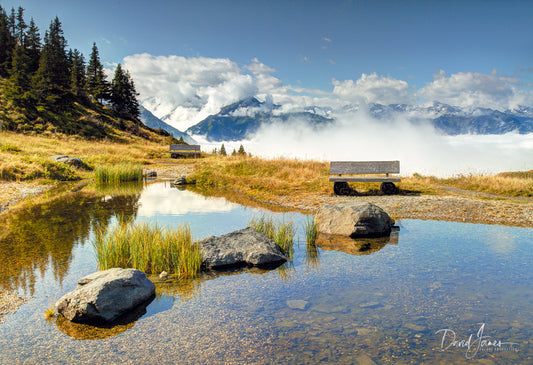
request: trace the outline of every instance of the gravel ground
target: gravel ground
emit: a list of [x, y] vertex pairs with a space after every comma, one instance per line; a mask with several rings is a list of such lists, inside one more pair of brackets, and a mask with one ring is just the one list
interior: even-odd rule
[[469, 192], [463, 192], [452, 195], [436, 196], [422, 195], [360, 196], [347, 197], [322, 195], [306, 197], [302, 199], [296, 199], [289, 197], [279, 197], [275, 203], [287, 207], [313, 212], [323, 205], [329, 205], [350, 202], [370, 202], [379, 206], [395, 219], [419, 219], [453, 221], [461, 222], [508, 225], [512, 226], [533, 227], [533, 200], [490, 199], [477, 196]]
[[8, 292], [4, 290], [0, 289], [0, 323], [4, 322], [4, 315], [17, 310], [19, 306], [28, 300], [20, 297], [13, 293]]
[[37, 185], [36, 183], [28, 182], [0, 182], [0, 213], [6, 210], [11, 206], [23, 199], [34, 196], [38, 195], [49, 189], [53, 187], [53, 185]]

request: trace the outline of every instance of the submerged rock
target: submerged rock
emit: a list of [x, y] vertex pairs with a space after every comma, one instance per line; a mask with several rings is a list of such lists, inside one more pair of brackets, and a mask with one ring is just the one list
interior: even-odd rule
[[244, 229], [220, 236], [213, 236], [197, 242], [202, 251], [203, 261], [202, 266], [207, 269], [224, 269], [242, 266], [275, 267], [288, 261], [275, 242], [249, 227]]
[[64, 296], [56, 302], [55, 306], [59, 314], [72, 321], [85, 323], [112, 322], [150, 300], [155, 296], [155, 286], [146, 276], [143, 272], [135, 269], [112, 268], [108, 270], [93, 273], [79, 280], [77, 288]]
[[305, 310], [308, 304], [308, 301], [302, 300], [287, 300], [286, 303], [288, 307], [292, 309]]
[[368, 237], [380, 237], [390, 235], [391, 229], [393, 222], [389, 215], [381, 208], [371, 203], [365, 202], [363, 203], [346, 203], [333, 206], [327, 205], [319, 209], [315, 217], [315, 221], [319, 232], [328, 234], [348, 236], [353, 238]]

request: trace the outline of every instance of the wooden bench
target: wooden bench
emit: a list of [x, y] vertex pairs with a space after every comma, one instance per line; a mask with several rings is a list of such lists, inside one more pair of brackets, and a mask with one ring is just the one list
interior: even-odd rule
[[192, 156], [193, 157], [200, 157], [200, 145], [196, 145], [176, 144], [171, 144], [170, 146], [170, 150], [171, 158], [186, 157]]
[[[334, 182], [334, 192], [338, 195], [349, 195], [352, 191], [347, 182], [381, 182], [381, 190], [386, 194], [395, 194], [400, 191], [394, 184], [394, 182], [400, 182], [402, 178], [398, 177], [389, 176], [389, 174], [397, 174], [401, 171], [399, 161], [330, 161], [330, 175], [337, 175], [329, 177], [329, 181]], [[382, 174], [386, 176], [342, 176], [345, 175], [357, 175], [360, 174], [369, 174], [373, 175]]]

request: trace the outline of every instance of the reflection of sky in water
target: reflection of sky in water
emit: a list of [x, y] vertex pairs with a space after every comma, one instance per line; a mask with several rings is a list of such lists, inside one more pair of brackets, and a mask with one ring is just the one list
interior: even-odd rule
[[[180, 190], [173, 188], [167, 183], [154, 183], [146, 186], [139, 200], [139, 207], [138, 214], [143, 216], [150, 217], [157, 214], [176, 215], [183, 215], [189, 213], [219, 213], [228, 212], [235, 208], [237, 205], [228, 201], [224, 198], [208, 197], [203, 197], [203, 199], [199, 199], [198, 194], [185, 190]], [[160, 188], [165, 185], [164, 189]]]
[[247, 227], [248, 219], [260, 213], [259, 209], [244, 207], [238, 204], [230, 202], [223, 198], [217, 197], [205, 197], [189, 191], [176, 189], [168, 183], [156, 183], [146, 186], [139, 200], [139, 209], [136, 218], [143, 220], [154, 221], [161, 225], [172, 226], [182, 222], [190, 225], [194, 239], [201, 239], [213, 235], [219, 235]]
[[[428, 363], [462, 363], [466, 361], [463, 350], [438, 351], [439, 339], [435, 332], [444, 328], [454, 329], [462, 338], [477, 331], [480, 323], [486, 323], [486, 334], [502, 340], [519, 342], [520, 353], [480, 353], [478, 359], [500, 363], [525, 363], [533, 354], [529, 341], [533, 332], [532, 295], [533, 229], [434, 221], [404, 220], [398, 222], [401, 227], [397, 244], [387, 244], [378, 251], [367, 255], [352, 255], [336, 251], [318, 249], [318, 259], [309, 265], [305, 242], [299, 241], [292, 266], [260, 274], [244, 273], [198, 281], [196, 289], [188, 295], [177, 289], [169, 288], [147, 308], [148, 313], [127, 330], [104, 340], [76, 341], [42, 319], [44, 309], [66, 292], [74, 289], [77, 279], [96, 270], [91, 245], [83, 242], [74, 244], [69, 270], [60, 284], [49, 269], [37, 274], [34, 297], [15, 314], [6, 316], [6, 323], [0, 325], [0, 363], [67, 363], [72, 361], [86, 363], [266, 363], [312, 363], [321, 361], [331, 363], [364, 363], [369, 358], [378, 363], [419, 363], [423, 359]], [[189, 222], [195, 238], [222, 234], [245, 227], [249, 217], [262, 211], [227, 202], [220, 198], [208, 198], [158, 183], [147, 186], [140, 199], [138, 218], [169, 226]], [[288, 300], [305, 301], [304, 310], [289, 308]], [[296, 213], [287, 215], [293, 218], [301, 233], [304, 217]]]

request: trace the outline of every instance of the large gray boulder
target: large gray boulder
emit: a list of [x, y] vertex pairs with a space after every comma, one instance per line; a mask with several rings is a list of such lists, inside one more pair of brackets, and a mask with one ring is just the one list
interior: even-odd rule
[[79, 280], [77, 288], [73, 291], [65, 295], [56, 302], [55, 306], [58, 312], [71, 321], [87, 323], [112, 322], [140, 305], [149, 301], [155, 296], [155, 286], [146, 276], [143, 272], [135, 269], [112, 268], [108, 270], [93, 273]]
[[381, 208], [371, 203], [365, 202], [363, 203], [348, 203], [331, 206], [327, 205], [319, 209], [315, 217], [315, 221], [319, 232], [328, 234], [348, 236], [353, 238], [368, 237], [380, 237], [390, 235], [391, 229], [393, 222], [389, 215]]
[[233, 267], [246, 266], [271, 267], [275, 267], [280, 265], [287, 261], [287, 259], [275, 242], [249, 227], [244, 229], [221, 236], [213, 236], [197, 242], [202, 251], [203, 261], [202, 266], [207, 269], [225, 269]]

